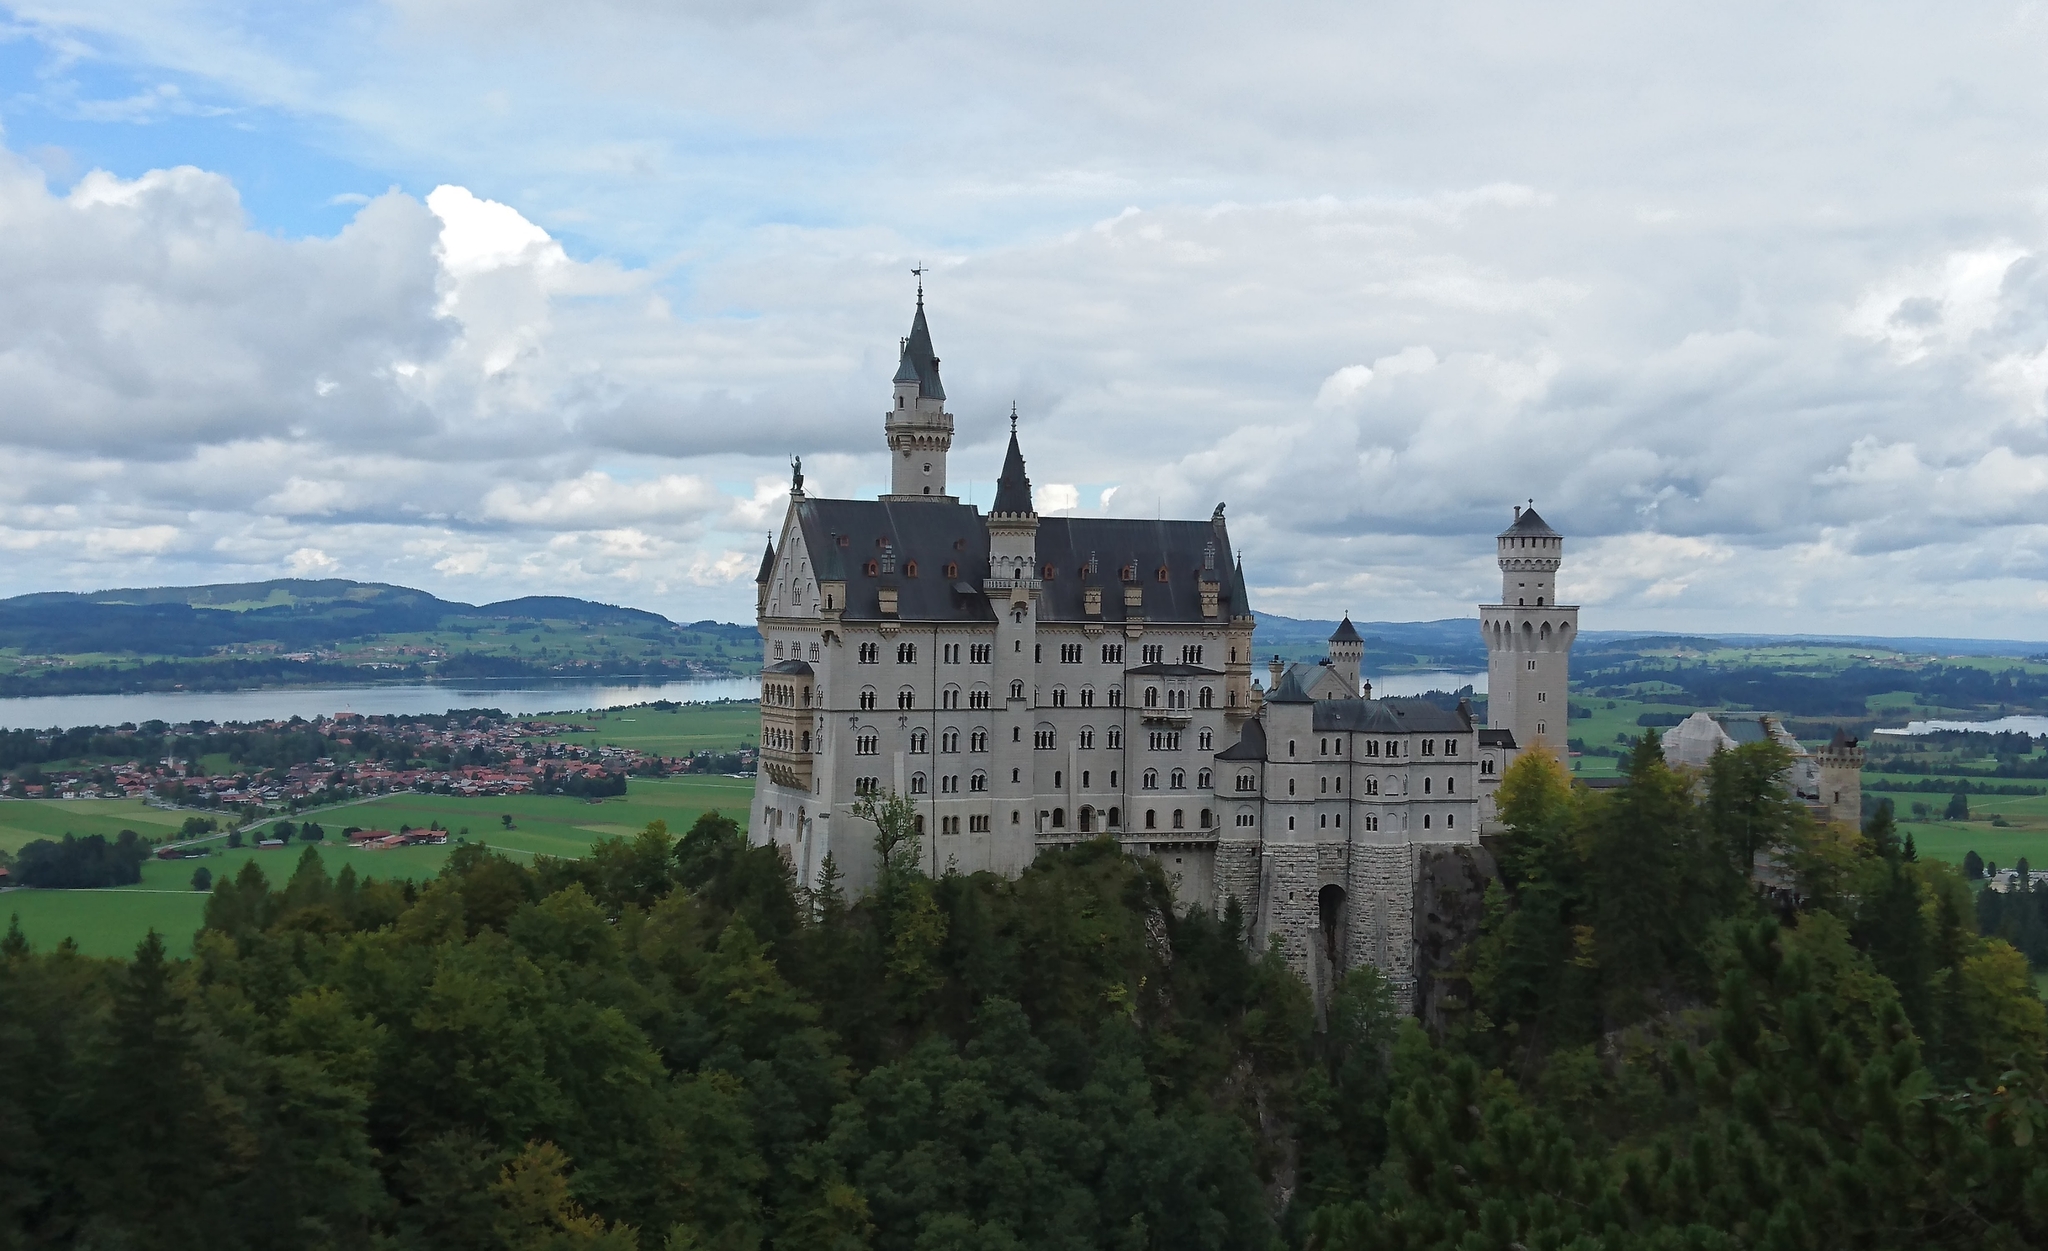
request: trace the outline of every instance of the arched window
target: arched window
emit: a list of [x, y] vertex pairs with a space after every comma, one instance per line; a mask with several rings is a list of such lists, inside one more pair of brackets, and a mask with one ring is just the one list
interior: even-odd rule
[[1481, 772], [1485, 775], [1492, 775], [1495, 771], [1495, 760], [1488, 758], [1481, 761]]
[[1365, 793], [1368, 795], [1378, 795], [1380, 792], [1379, 780], [1370, 776], [1365, 783]]
[[1177, 790], [1185, 789], [1186, 771], [1178, 768], [1171, 771], [1170, 778], [1170, 787]]
[[1055, 829], [1065, 829], [1065, 813], [1063, 808], [1057, 807], [1052, 810], [1051, 817], [1051, 826]]
[[1064, 686], [1055, 686], [1052, 695], [1052, 706], [1057, 707], [1065, 707], [1067, 703], [1067, 693]]
[[1120, 808], [1115, 807], [1111, 807], [1108, 811], [1106, 827], [1110, 829], [1115, 829], [1120, 827]]
[[1092, 686], [1084, 686], [1080, 689], [1079, 696], [1080, 707], [1087, 708], [1095, 706], [1095, 696]]
[[970, 751], [979, 753], [988, 751], [988, 738], [986, 729], [975, 729], [970, 732]]
[[912, 773], [910, 780], [910, 793], [916, 795], [925, 794], [927, 789], [926, 775], [922, 772]]
[[1199, 731], [1198, 740], [1199, 749], [1207, 751], [1213, 749], [1213, 732], [1206, 727]]
[[1211, 770], [1204, 768], [1198, 772], [1196, 785], [1198, 789], [1207, 790], [1211, 789], [1213, 784]]
[[903, 687], [899, 692], [896, 705], [899, 710], [911, 710], [914, 706], [914, 690], [909, 687]]
[[1013, 680], [1010, 686], [1010, 693], [1009, 698], [1013, 700], [1022, 700], [1024, 697], [1024, 684], [1022, 680]]
[[1236, 792], [1254, 792], [1257, 788], [1256, 777], [1249, 769], [1241, 772], [1237, 775], [1235, 786]]
[[1080, 832], [1088, 833], [1093, 831], [1093, 823], [1094, 811], [1092, 807], [1084, 806], [1078, 810], [1078, 828]]
[[1177, 809], [1172, 812], [1172, 828], [1177, 829], [1185, 829], [1184, 810]]
[[872, 688], [864, 688], [859, 697], [859, 707], [863, 710], [874, 710], [877, 705], [877, 692]]
[[1209, 809], [1203, 808], [1199, 814], [1199, 827], [1206, 830], [1212, 826], [1212, 815]]
[[921, 728], [911, 732], [909, 750], [910, 754], [924, 754], [928, 749], [928, 739], [927, 732]]
[[1423, 793], [1427, 795], [1432, 793], [1432, 779], [1426, 776], [1423, 780]]
[[988, 782], [986, 773], [977, 771], [971, 775], [969, 787], [971, 792], [985, 792], [988, 788]]
[[1148, 830], [1152, 830], [1157, 828], [1157, 817], [1156, 810], [1147, 810], [1145, 815], [1144, 824], [1144, 828]]
[[897, 653], [897, 662], [903, 664], [916, 663], [916, 644], [911, 642], [903, 642], [898, 644]]
[[1214, 708], [1214, 693], [1212, 688], [1204, 686], [1199, 693], [1199, 707], [1205, 709]]
[[1158, 786], [1158, 774], [1156, 770], [1146, 769], [1142, 777], [1142, 788], [1148, 790], [1156, 790]]

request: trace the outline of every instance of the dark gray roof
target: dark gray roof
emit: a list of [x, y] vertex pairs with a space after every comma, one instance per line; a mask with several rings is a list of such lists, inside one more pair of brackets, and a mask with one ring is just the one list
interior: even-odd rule
[[1141, 666], [1127, 669], [1126, 673], [1142, 676], [1209, 676], [1218, 677], [1225, 676], [1223, 671], [1213, 670], [1198, 666], [1175, 663], [1162, 663]]
[[1317, 702], [1304, 690], [1299, 676], [1294, 670], [1290, 669], [1266, 698], [1266, 703], [1312, 703]]
[[[973, 506], [937, 501], [832, 500], [806, 497], [796, 501], [797, 514], [818, 580], [846, 582], [845, 620], [879, 619], [878, 587], [891, 578], [899, 593], [898, 619], [920, 621], [993, 621], [996, 616], [978, 586], [988, 573], [989, 548], [986, 521]], [[1224, 522], [1083, 518], [1040, 518], [1035, 547], [1043, 583], [1039, 607], [1040, 621], [1121, 623], [1137, 615], [1154, 622], [1202, 623], [1213, 620], [1202, 615], [1201, 588], [1205, 561], [1230, 548]], [[1219, 564], [1213, 571], [1219, 603], [1216, 625], [1251, 613], [1240, 570]], [[1086, 614], [1084, 568], [1093, 554], [1099, 563], [1093, 584], [1102, 589], [1100, 616]], [[1119, 578], [1129, 566], [1144, 594], [1143, 608], [1127, 616]], [[894, 546], [896, 574], [880, 573], [883, 541]], [[866, 572], [870, 560], [878, 562], [875, 576]]]
[[[972, 506], [941, 501], [836, 500], [804, 498], [795, 507], [818, 580], [846, 583], [844, 618], [851, 620], [880, 620], [878, 589], [887, 581], [899, 591], [897, 619], [923, 621], [994, 621], [994, 614], [983, 594], [971, 584], [963, 595], [955, 583], [978, 584], [988, 570], [988, 535], [981, 515]], [[893, 547], [895, 573], [884, 575], [878, 570], [885, 542]], [[867, 574], [870, 561], [877, 562], [877, 575]]]
[[1347, 613], [1337, 629], [1329, 638], [1329, 642], [1363, 643], [1363, 639], [1356, 630]]
[[757, 584], [766, 583], [771, 580], [776, 555], [774, 546], [771, 540], [766, 546], [763, 558], [757, 574]]
[[814, 671], [810, 663], [800, 660], [788, 660], [764, 667], [763, 675], [794, 676], [810, 677], [814, 675]]
[[1520, 537], [1563, 537], [1541, 518], [1533, 507], [1522, 509], [1513, 524], [1501, 533], [1501, 537], [1515, 536]]
[[1316, 702], [1312, 726], [1317, 731], [1380, 733], [1464, 733], [1473, 729], [1469, 718], [1457, 711], [1444, 709], [1429, 701], [1398, 699], [1337, 699]]
[[1034, 512], [1031, 487], [1013, 424], [1006, 455], [997, 487], [992, 512], [999, 514], [1028, 514]]
[[920, 293], [910, 334], [904, 342], [899, 368], [893, 381], [899, 383], [918, 382], [920, 397], [941, 400], [946, 398], [940, 379], [938, 359], [935, 355]]
[[[1039, 519], [1035, 548], [1042, 570], [1049, 565], [1053, 574], [1044, 580], [1039, 609], [1040, 621], [1127, 621], [1123, 599], [1122, 574], [1129, 570], [1143, 590], [1143, 607], [1132, 614], [1156, 622], [1203, 622], [1201, 588], [1205, 563], [1214, 558], [1219, 606], [1215, 624], [1252, 614], [1240, 571], [1223, 563], [1222, 555], [1230, 550], [1226, 526], [1220, 518], [1198, 521], [1050, 517]], [[1098, 563], [1092, 583], [1102, 588], [1102, 612], [1098, 619], [1085, 614], [1085, 581], [1082, 572], [1092, 555]]]
[[1265, 759], [1266, 741], [1262, 722], [1255, 718], [1246, 722], [1238, 742], [1215, 755], [1215, 759], [1224, 760], [1259, 761]]
[[1490, 746], [1514, 749], [1516, 745], [1511, 731], [1505, 728], [1482, 728], [1477, 731], [1477, 740], [1480, 746]]

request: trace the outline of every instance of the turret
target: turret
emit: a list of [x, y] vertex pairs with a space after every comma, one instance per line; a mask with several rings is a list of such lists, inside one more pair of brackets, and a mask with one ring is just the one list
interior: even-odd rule
[[1330, 637], [1328, 654], [1333, 670], [1344, 684], [1348, 697], [1355, 697], [1359, 692], [1364, 644], [1347, 613], [1337, 629]]
[[1501, 603], [1481, 606], [1482, 635], [1489, 653], [1488, 724], [1511, 731], [1517, 749], [1527, 749], [1541, 741], [1561, 757], [1569, 735], [1569, 652], [1577, 637], [1578, 607], [1558, 605], [1555, 586], [1562, 555], [1563, 536], [1549, 526], [1532, 508], [1516, 508], [1512, 524], [1497, 536], [1497, 559], [1504, 578]]
[[1503, 575], [1502, 604], [1541, 607], [1556, 604], [1555, 582], [1562, 555], [1562, 536], [1545, 523], [1532, 506], [1526, 509], [1516, 506], [1514, 523], [1497, 537], [1497, 561]]
[[954, 430], [954, 417], [945, 410], [945, 395], [924, 309], [920, 279], [916, 309], [910, 334], [902, 340], [899, 367], [893, 379], [892, 407], [885, 416], [885, 433], [892, 464], [890, 500], [952, 500], [946, 493], [947, 458]]

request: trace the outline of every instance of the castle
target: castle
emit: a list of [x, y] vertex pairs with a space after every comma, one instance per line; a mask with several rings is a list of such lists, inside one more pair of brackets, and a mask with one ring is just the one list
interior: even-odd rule
[[1420, 867], [1434, 849], [1474, 846], [1492, 812], [1492, 791], [1521, 744], [1565, 741], [1567, 667], [1578, 611], [1554, 602], [1563, 539], [1529, 508], [1497, 539], [1503, 601], [1480, 609], [1490, 659], [1491, 725], [1423, 700], [1373, 699], [1360, 674], [1365, 644], [1346, 618], [1321, 665], [1270, 666], [1268, 686], [1253, 681], [1253, 612], [1220, 503], [1206, 521], [1040, 517], [1014, 424], [989, 513], [947, 495], [947, 459], [954, 431], [920, 293], [884, 420], [892, 489], [877, 500], [832, 500], [807, 496], [798, 466], [781, 530], [765, 551], [757, 579], [757, 617], [764, 644], [759, 767], [750, 836], [783, 848], [802, 887], [815, 883], [828, 853], [852, 890], [874, 879], [873, 827], [852, 812], [864, 796], [893, 792], [915, 802], [920, 851], [928, 869], [1019, 873], [1041, 850], [1109, 834], [1134, 855], [1157, 857], [1185, 906], [1242, 906], [1258, 949], [1275, 939], [1319, 994], [1341, 970], [1369, 961], [1386, 973], [1404, 1007], [1414, 1002]]

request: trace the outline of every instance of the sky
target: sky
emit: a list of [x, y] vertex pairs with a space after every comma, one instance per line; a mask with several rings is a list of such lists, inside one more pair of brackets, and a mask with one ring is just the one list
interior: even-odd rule
[[1202, 518], [1224, 501], [1257, 609], [1291, 616], [1402, 620], [1466, 616], [1500, 590], [1491, 539], [1529, 499], [1568, 540], [1560, 590], [1591, 628], [2048, 638], [2048, 5], [2024, 4], [1186, 4], [436, 0], [255, 6], [201, 0], [0, 2], [0, 594], [308, 576], [402, 583], [466, 602], [564, 593], [696, 619], [750, 620], [753, 572], [786, 507], [792, 454], [814, 495], [875, 495], [887, 482], [881, 423], [919, 267], [957, 431], [951, 481], [986, 508], [1014, 402], [1041, 512]]

